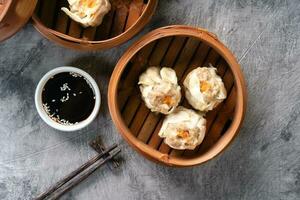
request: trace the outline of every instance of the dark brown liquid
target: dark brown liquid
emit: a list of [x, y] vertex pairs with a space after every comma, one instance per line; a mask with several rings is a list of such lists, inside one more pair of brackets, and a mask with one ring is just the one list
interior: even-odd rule
[[82, 121], [88, 118], [92, 112], [94, 108], [95, 104], [95, 97], [94, 92], [89, 82], [85, 78], [80, 75], [75, 73], [64, 72], [54, 75], [45, 85], [42, 94], [42, 100], [44, 108], [49, 116], [55, 121], [62, 124], [69, 125], [77, 123]]

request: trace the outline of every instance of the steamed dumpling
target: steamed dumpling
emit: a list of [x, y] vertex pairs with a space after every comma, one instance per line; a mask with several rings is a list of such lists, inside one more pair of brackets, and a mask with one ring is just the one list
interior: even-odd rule
[[185, 96], [189, 103], [194, 108], [200, 111], [205, 111], [203, 112], [209, 111], [213, 109], [226, 98], [227, 93], [221, 78], [216, 74], [216, 68], [212, 67], [198, 67], [190, 72], [185, 79], [183, 84], [185, 88]]
[[101, 24], [104, 16], [110, 11], [111, 7], [109, 0], [68, 0], [70, 9], [63, 7], [60, 9], [63, 11], [71, 18], [75, 21], [79, 23], [83, 26], [85, 27], [92, 26], [97, 26]]
[[165, 67], [161, 69], [157, 67], [149, 67], [145, 72], [140, 75], [138, 85], [139, 83], [140, 90], [142, 95], [142, 99], [143, 99], [147, 107], [153, 112], [159, 112], [164, 114], [168, 114], [172, 112], [178, 105], [181, 99], [181, 89], [177, 82], [177, 79], [175, 71], [173, 69]]
[[182, 150], [187, 149], [192, 150], [203, 141], [205, 135], [206, 127], [206, 121], [203, 116], [199, 114], [192, 110], [180, 106], [174, 110], [173, 113], [169, 114], [164, 120], [161, 128], [158, 134], [160, 137], [164, 138], [164, 142], [172, 148]]

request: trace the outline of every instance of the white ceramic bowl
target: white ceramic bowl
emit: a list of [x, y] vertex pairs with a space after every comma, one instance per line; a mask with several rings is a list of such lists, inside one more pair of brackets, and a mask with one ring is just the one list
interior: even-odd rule
[[[95, 81], [89, 74], [82, 70], [74, 67], [66, 66], [62, 66], [64, 67], [59, 67], [52, 70], [45, 74], [40, 81], [37, 86], [35, 93], [35, 104], [38, 112], [41, 118], [50, 126], [58, 130], [63, 131], [75, 131], [83, 128], [89, 125], [96, 117], [99, 111], [101, 102], [101, 97], [99, 88], [96, 82]], [[95, 104], [94, 108], [92, 112], [88, 118], [80, 122], [73, 125], [66, 125], [60, 124], [51, 119], [47, 114], [43, 107], [42, 98], [42, 92], [45, 85], [50, 78], [57, 74], [58, 74], [64, 72], [72, 72], [77, 73], [81, 75], [87, 79], [91, 84], [94, 91], [95, 97]]]

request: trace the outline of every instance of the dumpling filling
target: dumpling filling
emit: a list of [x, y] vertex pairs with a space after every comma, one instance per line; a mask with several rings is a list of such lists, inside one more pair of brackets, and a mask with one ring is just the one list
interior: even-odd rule
[[159, 132], [160, 137], [164, 138], [164, 142], [172, 148], [176, 149], [181, 150], [187, 149], [192, 150], [202, 142], [204, 138], [206, 129], [206, 121], [203, 116], [199, 114], [192, 110], [180, 106], [164, 119], [163, 124]]
[[110, 11], [111, 7], [109, 0], [68, 0], [69, 5], [70, 9], [63, 7], [60, 9], [63, 11], [71, 18], [75, 21], [79, 23], [84, 27], [93, 26], [97, 26], [101, 24], [103, 20], [103, 17]]
[[216, 73], [216, 68], [212, 67], [198, 67], [190, 72], [185, 79], [183, 84], [185, 88], [185, 96], [189, 103], [194, 108], [200, 111], [206, 112], [212, 110], [220, 103], [226, 98], [227, 93], [222, 80]]
[[148, 108], [153, 112], [159, 112], [164, 114], [168, 114], [172, 112], [178, 105], [181, 99], [181, 89], [177, 82], [176, 74], [174, 70], [170, 68], [165, 68], [165, 67], [161, 69], [157, 67], [149, 67], [139, 78], [139, 85], [143, 100]]

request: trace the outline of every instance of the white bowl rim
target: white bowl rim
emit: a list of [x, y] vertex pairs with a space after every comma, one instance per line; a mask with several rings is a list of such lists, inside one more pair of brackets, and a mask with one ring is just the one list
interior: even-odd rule
[[[35, 105], [38, 112], [38, 113], [45, 123], [52, 127], [53, 128], [62, 131], [68, 131], [66, 132], [79, 130], [89, 125], [96, 117], [99, 111], [101, 102], [101, 96], [99, 88], [95, 80], [86, 72], [78, 68], [70, 66], [62, 66], [51, 70], [45, 74], [39, 82], [36, 88], [35, 95]], [[55, 75], [64, 72], [72, 72], [77, 73], [81, 75], [89, 81], [92, 86], [95, 96], [95, 104], [94, 108], [92, 112], [87, 119], [84, 120], [73, 125], [66, 125], [60, 124], [51, 119], [46, 112], [43, 107], [42, 98], [42, 92], [45, 85], [49, 79]]]

